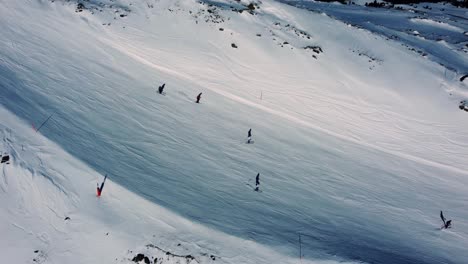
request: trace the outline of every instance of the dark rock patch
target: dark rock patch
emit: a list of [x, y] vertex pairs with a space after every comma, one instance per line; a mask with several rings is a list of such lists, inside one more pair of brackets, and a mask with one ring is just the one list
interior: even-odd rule
[[82, 12], [85, 8], [86, 10], [86, 8], [83, 3], [78, 3], [76, 8], [75, 12]]
[[321, 47], [319, 46], [307, 46], [303, 48], [303, 49], [307, 50], [311, 50], [316, 53], [318, 54], [323, 53], [323, 51]]
[[132, 260], [132, 261], [137, 263], [138, 262], [142, 261], [146, 256], [144, 254], [138, 253]]
[[6, 155], [2, 157], [1, 162], [2, 163], [7, 163], [10, 159], [9, 155]]

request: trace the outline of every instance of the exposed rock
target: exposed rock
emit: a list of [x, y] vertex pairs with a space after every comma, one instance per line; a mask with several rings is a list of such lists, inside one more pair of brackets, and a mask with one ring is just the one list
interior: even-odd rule
[[306, 50], [311, 50], [316, 53], [318, 54], [323, 52], [322, 48], [318, 46], [307, 46], [303, 48]]
[[465, 75], [460, 78], [460, 82], [463, 82], [468, 76], [468, 74]]
[[10, 159], [9, 155], [6, 155], [2, 157], [1, 162], [1, 163], [5, 163], [9, 161]]
[[134, 262], [138, 262], [142, 261], [145, 257], [145, 255], [140, 253], [139, 253], [131, 260]]
[[78, 3], [76, 8], [75, 12], [81, 12], [85, 9], [86, 9], [83, 3]]

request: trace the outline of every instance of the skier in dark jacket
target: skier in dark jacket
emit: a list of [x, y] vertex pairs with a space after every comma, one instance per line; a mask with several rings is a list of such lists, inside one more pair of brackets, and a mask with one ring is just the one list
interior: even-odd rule
[[163, 85], [159, 86], [158, 90], [159, 94], [162, 94], [165, 86], [165, 82]]
[[259, 191], [260, 179], [260, 173], [258, 173], [256, 177], [256, 186], [255, 191]]
[[451, 224], [452, 220], [450, 220], [446, 221], [446, 218], [444, 216], [442, 211], [440, 211], [440, 218], [441, 218], [443, 222], [443, 227], [442, 225], [441, 229], [446, 229], [451, 228]]
[[252, 138], [251, 130], [253, 129], [249, 129], [248, 134], [248, 139], [247, 143], [251, 143], [251, 136]]
[[200, 103], [199, 102], [201, 98], [202, 93], [200, 93], [197, 97], [196, 103]]

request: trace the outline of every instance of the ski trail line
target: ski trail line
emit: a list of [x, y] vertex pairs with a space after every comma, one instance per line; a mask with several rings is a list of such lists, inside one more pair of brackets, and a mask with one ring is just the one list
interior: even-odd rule
[[433, 161], [401, 152], [391, 150], [346, 136], [321, 127], [284, 112], [278, 111], [230, 93], [219, 89], [199, 84], [197, 80], [189, 76], [160, 65], [158, 65], [145, 59], [142, 55], [139, 55], [137, 50], [130, 51], [131, 47], [126, 47], [104, 39], [100, 40], [109, 45], [117, 50], [142, 63], [152, 68], [180, 78], [186, 80], [232, 100], [243, 104], [283, 118], [301, 125], [340, 139], [362, 146], [366, 147], [385, 153], [401, 158], [432, 167], [444, 169], [451, 172], [463, 174], [468, 176], [468, 171], [452, 166]]

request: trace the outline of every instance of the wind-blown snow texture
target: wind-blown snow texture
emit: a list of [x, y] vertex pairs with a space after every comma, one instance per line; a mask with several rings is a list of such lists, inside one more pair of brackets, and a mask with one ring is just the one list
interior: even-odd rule
[[[465, 263], [468, 258], [468, 214], [467, 113], [458, 109], [458, 102], [468, 96], [466, 84], [458, 81], [468, 62], [467, 53], [450, 49], [428, 48], [429, 55], [422, 56], [375, 30], [356, 28], [322, 13], [316, 13], [272, 1], [262, 1], [253, 12], [243, 11], [248, 2], [212, 1], [91, 1], [82, 12], [76, 12], [76, 3], [63, 1], [7, 0], [0, 3], [0, 65], [1, 105], [23, 120], [38, 125], [53, 112], [55, 116], [40, 132], [70, 154], [129, 190], [189, 220], [242, 239], [230, 243], [228, 254], [251, 255], [238, 241], [253, 240], [262, 251], [251, 263], [287, 263], [298, 254], [298, 233], [302, 234], [302, 251], [307, 260], [358, 261], [373, 263]], [[151, 239], [122, 239], [141, 235], [145, 229], [132, 230], [127, 223], [161, 226], [177, 216], [165, 211], [140, 218], [125, 217], [131, 205], [127, 201], [118, 215], [125, 224], [118, 249], [141, 246]], [[72, 202], [94, 206], [95, 201], [82, 195], [94, 195], [95, 181], [81, 179], [79, 173], [69, 174], [63, 169], [63, 181], [82, 183], [57, 184]], [[447, 39], [462, 38], [467, 26], [461, 22], [456, 28], [436, 25], [437, 29], [452, 32]], [[454, 229], [440, 231], [439, 209], [454, 221]], [[90, 215], [106, 228], [119, 229], [119, 223], [110, 225], [96, 213], [83, 213], [83, 217]], [[261, 173], [261, 193], [254, 192], [250, 187], [257, 172]], [[432, 30], [426, 18], [416, 18], [408, 22]], [[360, 7], [347, 15], [358, 21], [366, 8]], [[156, 87], [166, 82], [166, 96], [156, 94]], [[256, 144], [244, 144], [250, 127]], [[104, 190], [104, 196], [128, 195], [122, 190], [111, 195], [112, 190]], [[228, 263], [245, 263], [247, 259], [224, 259]], [[342, 7], [327, 4], [327, 9], [339, 13]], [[420, 48], [428, 47], [416, 41], [402, 41]], [[203, 92], [201, 104], [193, 103], [198, 92]], [[179, 232], [192, 232], [191, 241], [199, 234], [189, 228]], [[115, 210], [115, 202], [102, 206], [111, 211]], [[23, 140], [31, 134], [16, 130]], [[111, 261], [122, 256], [112, 251]], [[159, 243], [169, 247], [169, 237]], [[267, 250], [276, 250], [278, 254], [268, 256]], [[320, 47], [323, 52], [303, 48]], [[208, 242], [222, 243], [221, 237]], [[75, 256], [93, 256], [81, 252]], [[428, 33], [417, 27], [419, 34]], [[10, 249], [2, 245], [2, 253]]]

